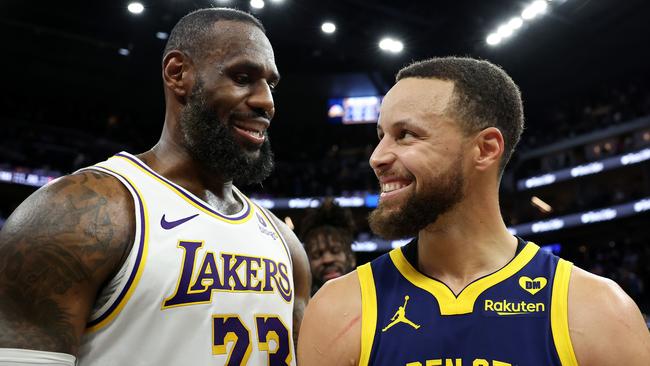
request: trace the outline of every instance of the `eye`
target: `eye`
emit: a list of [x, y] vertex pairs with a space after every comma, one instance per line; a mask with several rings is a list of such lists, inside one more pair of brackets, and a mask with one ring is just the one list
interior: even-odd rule
[[275, 90], [277, 86], [277, 82], [268, 82], [268, 85], [271, 91], [275, 91]]
[[398, 135], [397, 138], [398, 140], [402, 140], [406, 138], [410, 138], [415, 137], [415, 134], [413, 132], [406, 130], [401, 130]]
[[238, 84], [245, 85], [249, 83], [250, 81], [251, 80], [249, 75], [244, 73], [240, 73], [234, 75], [233, 80]]

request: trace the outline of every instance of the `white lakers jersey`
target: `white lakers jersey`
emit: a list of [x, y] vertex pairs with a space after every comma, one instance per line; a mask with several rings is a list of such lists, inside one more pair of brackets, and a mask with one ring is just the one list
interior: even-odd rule
[[99, 296], [81, 343], [79, 365], [117, 366], [162, 365], [295, 365], [292, 337], [293, 285], [292, 264], [288, 248], [268, 214], [235, 189], [236, 196], [243, 204], [243, 210], [233, 215], [220, 214], [199, 198], [156, 173], [135, 157], [127, 153], [120, 153], [106, 161], [89, 168], [110, 174], [120, 180], [132, 194], [135, 205], [136, 229], [134, 243], [128, 258], [120, 271]]

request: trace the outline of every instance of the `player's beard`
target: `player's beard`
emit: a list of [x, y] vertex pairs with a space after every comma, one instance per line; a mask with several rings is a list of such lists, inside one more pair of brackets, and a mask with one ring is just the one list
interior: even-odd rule
[[441, 174], [438, 179], [423, 186], [420, 191], [415, 190], [399, 208], [391, 207], [396, 203], [392, 202], [385, 204], [380, 201], [378, 207], [369, 214], [369, 224], [372, 231], [376, 234], [386, 239], [397, 239], [413, 237], [417, 236], [418, 232], [436, 221], [439, 216], [447, 212], [462, 200], [464, 183], [462, 156], [459, 155], [455, 163], [450, 165], [449, 169]]
[[269, 176], [274, 166], [273, 157], [268, 136], [265, 131], [265, 141], [259, 148], [259, 153], [255, 157], [251, 152], [255, 147], [243, 147], [235, 140], [233, 127], [230, 121], [220, 121], [213, 109], [208, 105], [203, 88], [203, 81], [199, 78], [192, 90], [187, 103], [182, 109], [180, 117], [180, 124], [184, 139], [184, 144], [191, 156], [210, 172], [220, 175], [226, 179], [232, 179], [237, 185], [246, 185], [259, 183]]

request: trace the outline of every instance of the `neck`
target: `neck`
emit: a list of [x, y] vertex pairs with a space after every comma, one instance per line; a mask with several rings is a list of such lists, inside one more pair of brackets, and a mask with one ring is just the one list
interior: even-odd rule
[[211, 205], [221, 212], [228, 214], [234, 214], [242, 208], [242, 203], [234, 196], [232, 180], [226, 179], [217, 174], [212, 174], [196, 161], [179, 142], [183, 136], [175, 136], [171, 133], [166, 122], [160, 140], [152, 149], [138, 156], [142, 161], [159, 174], [184, 188]]
[[516, 251], [517, 239], [508, 232], [500, 214], [497, 194], [490, 195], [483, 192], [467, 197], [449, 212], [439, 217], [437, 221], [419, 232], [418, 237], [418, 266], [422, 272], [443, 282], [457, 294], [470, 283], [503, 267], [513, 258]]

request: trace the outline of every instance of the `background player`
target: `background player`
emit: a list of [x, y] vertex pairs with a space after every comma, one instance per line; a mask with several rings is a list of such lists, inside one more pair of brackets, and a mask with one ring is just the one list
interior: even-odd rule
[[[461, 58], [442, 58], [418, 62], [400, 71], [396, 83], [383, 100], [377, 129], [380, 141], [369, 161], [381, 185], [380, 205], [369, 217], [372, 230], [386, 238], [417, 237], [412, 242], [324, 286], [314, 298], [306, 312], [299, 341], [300, 362], [309, 365], [357, 364], [418, 366], [431, 364], [512, 365], [646, 365], [650, 359], [650, 337], [637, 306], [614, 282], [588, 273], [511, 235], [500, 217], [498, 195], [500, 177], [523, 129], [523, 108], [518, 88], [502, 70], [485, 61]], [[410, 297], [404, 316], [420, 326], [417, 330], [405, 323], [398, 323], [387, 329], [391, 317], [404, 302], [405, 294]]]
[[[270, 214], [251, 203], [234, 185], [260, 182], [270, 173], [273, 163], [266, 130], [275, 111], [271, 91], [279, 80], [273, 52], [260, 21], [246, 13], [228, 9], [203, 9], [185, 16], [173, 29], [164, 52], [162, 68], [167, 112], [159, 144], [137, 157], [124, 152], [96, 166], [62, 178], [37, 191], [18, 208], [7, 221], [0, 237], [0, 348], [0, 360], [21, 363], [74, 365], [74, 356], [79, 355], [79, 364], [105, 365], [154, 364], [161, 365], [268, 364], [295, 364], [291, 333], [298, 328], [309, 293], [310, 283], [307, 259], [298, 240], [286, 226]], [[273, 336], [277, 347], [272, 353], [267, 344]]]
[[356, 266], [356, 259], [351, 247], [353, 241], [355, 228], [354, 221], [350, 210], [339, 206], [332, 198], [326, 198], [320, 207], [307, 213], [300, 225], [300, 238], [304, 245], [309, 259], [313, 282], [312, 289], [312, 295], [326, 282], [350, 272]]

